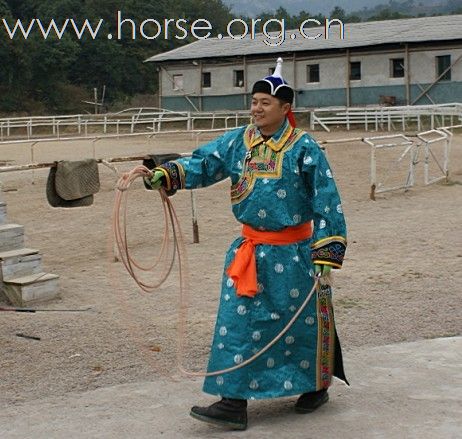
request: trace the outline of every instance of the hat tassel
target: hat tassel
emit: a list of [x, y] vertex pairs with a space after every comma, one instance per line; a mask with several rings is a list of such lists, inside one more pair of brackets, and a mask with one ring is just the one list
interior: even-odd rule
[[294, 128], [296, 127], [296, 121], [295, 116], [292, 110], [293, 109], [289, 109], [289, 110], [287, 114], [287, 118], [291, 126]]

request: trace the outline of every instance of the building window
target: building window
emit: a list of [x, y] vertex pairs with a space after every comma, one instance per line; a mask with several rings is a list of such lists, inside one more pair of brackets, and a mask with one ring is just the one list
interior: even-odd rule
[[320, 82], [319, 65], [320, 64], [313, 64], [311, 65], [307, 65], [307, 81], [305, 82], [312, 83], [316, 83]]
[[203, 72], [202, 75], [202, 87], [205, 88], [210, 88], [211, 86], [211, 73], [209, 72]]
[[234, 70], [234, 87], [243, 87], [244, 85], [244, 71], [242, 70]]
[[436, 77], [438, 78], [445, 72], [443, 76], [439, 79], [441, 80], [445, 80], [450, 81], [451, 79], [451, 71], [450, 67], [451, 63], [451, 55], [444, 55], [442, 56], [437, 56], [436, 59], [436, 66], [437, 70], [436, 73]]
[[174, 74], [173, 77], [173, 90], [183, 90], [183, 74]]
[[404, 58], [396, 58], [394, 59], [390, 59], [390, 74], [392, 78], [400, 78], [404, 77]]
[[350, 62], [350, 80], [360, 80], [361, 78], [361, 62], [357, 61], [355, 62]]

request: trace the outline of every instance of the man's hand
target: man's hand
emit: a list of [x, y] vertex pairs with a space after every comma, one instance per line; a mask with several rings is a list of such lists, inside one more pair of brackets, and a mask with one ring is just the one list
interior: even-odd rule
[[315, 264], [315, 272], [316, 276], [321, 276], [319, 277], [324, 278], [326, 277], [330, 274], [331, 270], [331, 266], [322, 264]]
[[150, 184], [152, 189], [160, 189], [163, 183], [164, 173], [161, 171], [155, 171], [150, 179]]

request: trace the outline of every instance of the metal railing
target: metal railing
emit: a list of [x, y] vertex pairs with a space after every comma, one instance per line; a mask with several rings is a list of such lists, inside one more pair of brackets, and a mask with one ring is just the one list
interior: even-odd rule
[[399, 129], [405, 132], [408, 127], [413, 127], [417, 131], [422, 131], [425, 124], [430, 130], [440, 127], [462, 123], [462, 103], [449, 103], [451, 104], [432, 105], [387, 107], [383, 106], [365, 107], [334, 107], [318, 108], [311, 111], [310, 120], [310, 126], [311, 130], [316, 130], [319, 126], [326, 131], [331, 132], [329, 126], [337, 126], [349, 130], [353, 127], [368, 131], [372, 128], [375, 131], [391, 131]]
[[[153, 108], [131, 108], [120, 112], [97, 115], [88, 114], [0, 118], [0, 142], [15, 140], [34, 140], [43, 138], [86, 137], [133, 134], [146, 132], [157, 133], [168, 131], [194, 131], [200, 129], [232, 129], [250, 122], [249, 110], [202, 112], [184, 112]], [[397, 129], [404, 131], [411, 126], [417, 131], [462, 123], [462, 104], [458, 103], [451, 104], [416, 106], [388, 107], [331, 107], [311, 109], [307, 108], [298, 108], [293, 111], [302, 120], [309, 121], [311, 130], [322, 129], [329, 131], [333, 126], [348, 130], [352, 128], [378, 131], [382, 130], [391, 131]]]
[[191, 112], [177, 112], [165, 110], [140, 108], [142, 109], [131, 109], [116, 113], [97, 115], [85, 115], [43, 116], [0, 118], [0, 141], [19, 139], [33, 140], [43, 138], [81, 137], [88, 137], [98, 135], [112, 135], [133, 134], [141, 132], [162, 132], [166, 130], [191, 131], [202, 128], [209, 129], [223, 128], [225, 130], [249, 123], [249, 111], [228, 111], [195, 113]]

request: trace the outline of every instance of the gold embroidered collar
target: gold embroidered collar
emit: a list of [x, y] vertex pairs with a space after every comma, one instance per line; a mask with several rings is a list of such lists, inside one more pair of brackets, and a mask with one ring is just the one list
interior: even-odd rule
[[287, 119], [286, 119], [282, 126], [278, 129], [279, 130], [268, 139], [265, 139], [258, 128], [254, 125], [249, 125], [247, 128], [244, 136], [247, 149], [250, 149], [262, 143], [264, 143], [270, 147], [273, 151], [277, 152], [282, 149], [293, 132], [294, 128], [290, 125]]

